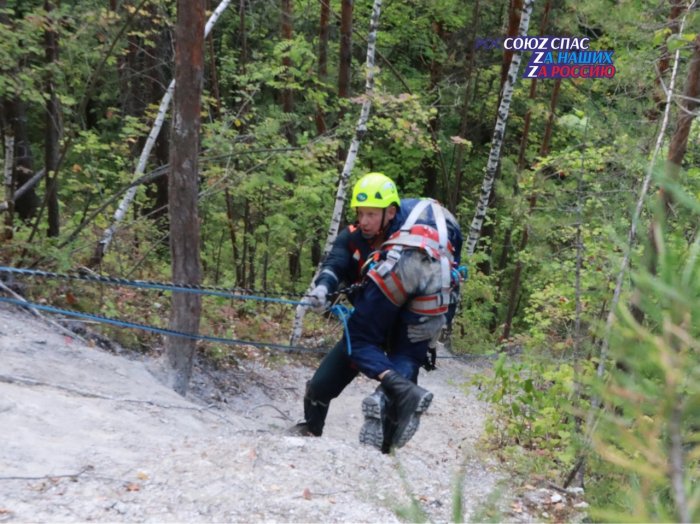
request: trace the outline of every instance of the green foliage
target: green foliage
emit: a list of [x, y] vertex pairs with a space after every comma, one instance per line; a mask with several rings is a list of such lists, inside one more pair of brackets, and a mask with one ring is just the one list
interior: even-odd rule
[[487, 430], [494, 445], [498, 447], [515, 447], [544, 454], [557, 461], [557, 469], [570, 467], [573, 463], [577, 446], [575, 438], [576, 430], [576, 419], [573, 408], [573, 398], [575, 394], [575, 370], [570, 364], [562, 363], [551, 364], [532, 360], [513, 361], [503, 352], [494, 364], [492, 374], [486, 378], [478, 378], [482, 390], [481, 397], [493, 404], [495, 411], [489, 419]]
[[667, 237], [660, 244], [657, 273], [653, 275], [642, 271], [636, 272], [635, 281], [639, 295], [639, 306], [645, 315], [645, 324], [640, 324], [625, 306], [620, 308], [610, 347], [611, 357], [620, 364], [595, 385], [605, 407], [594, 435], [595, 448], [600, 457], [616, 469], [617, 474], [612, 483], [623, 493], [616, 501], [598, 500], [597, 516], [608, 521], [697, 521], [700, 516], [700, 409], [700, 284], [700, 242], [697, 238], [691, 247], [676, 237]]
[[[693, 259], [686, 245], [696, 237], [700, 189], [700, 126], [695, 122], [676, 186], [657, 180], [677, 204], [668, 220], [668, 252], [658, 277], [639, 274], [633, 284], [644, 291], [645, 324], [638, 326], [622, 312], [611, 351], [631, 372], [610, 371], [609, 382], [594, 387], [588, 382], [596, 362], [587, 359], [606, 314], [639, 189], [656, 137], [656, 69], [662, 46], [682, 52], [677, 87], [686, 76], [691, 42], [700, 13], [691, 13], [684, 34], [673, 35], [668, 28], [669, 5], [643, 0], [615, 3], [598, 1], [555, 3], [546, 33], [590, 37], [593, 49], [615, 49], [615, 79], [582, 79], [561, 83], [549, 147], [544, 147], [554, 82], [539, 82], [533, 99], [528, 80], [516, 84], [496, 186], [486, 223], [495, 233], [483, 237], [472, 259], [452, 337], [455, 352], [490, 354], [499, 346], [524, 349], [520, 360], [501, 357], [481, 386], [496, 412], [490, 427], [493, 444], [524, 455], [550, 475], [566, 472], [579, 446], [576, 422], [594, 393], [601, 393], [612, 414], [601, 423], [600, 455], [587, 462], [595, 482], [590, 491], [599, 507], [635, 518], [677, 519], [666, 472], [671, 398], [679, 399], [690, 422], [699, 402], [690, 379], [697, 372], [695, 282], [679, 280]], [[355, 3], [351, 98], [340, 100], [335, 93], [339, 62], [338, 23], [331, 21], [326, 77], [318, 75], [318, 2], [295, 3], [293, 39], [282, 41], [277, 3], [247, 3], [244, 18], [233, 5], [216, 24], [206, 59], [200, 164], [201, 253], [204, 282], [274, 291], [302, 291], [315, 269], [311, 258], [325, 238], [341, 165], [338, 152], [350, 142], [364, 95], [365, 40], [372, 3]], [[0, 26], [0, 98], [23, 102], [34, 172], [43, 166], [47, 75], [51, 74], [60, 104], [66, 152], [58, 179], [62, 234], [58, 240], [31, 233], [30, 224], [16, 222], [14, 240], [3, 245], [3, 260], [61, 270], [74, 269], [88, 262], [98, 238], [111, 222], [115, 203], [87, 219], [128, 183], [173, 69], [170, 54], [175, 5], [149, 2], [137, 13], [128, 2], [112, 12], [93, 0], [63, 5], [49, 15], [37, 3], [8, 0]], [[503, 52], [475, 50], [472, 74], [471, 38], [501, 35], [507, 4], [482, 2], [479, 21], [472, 20], [472, 6], [452, 0], [385, 3], [379, 29], [376, 85], [370, 118], [352, 178], [368, 170], [381, 170], [396, 180], [403, 196], [423, 196], [430, 175], [437, 175], [437, 198], [453, 206], [466, 235], [480, 193], [500, 91]], [[147, 219], [155, 204], [156, 187], [139, 188], [135, 204], [100, 269], [107, 274], [169, 281], [170, 255], [167, 244], [167, 219]], [[219, 336], [285, 342], [290, 320], [289, 308], [205, 300], [202, 331]], [[79, 307], [162, 325], [168, 315], [166, 299], [47, 286], [45, 298], [60, 305], [72, 292]], [[523, 268], [510, 340], [499, 341], [516, 263]], [[256, 352], [205, 345], [211, 356], [223, 364], [257, 356]], [[325, 346], [340, 334], [324, 320], [311, 318], [306, 329]], [[43, 32], [51, 26], [59, 33], [59, 63], [46, 65]], [[136, 348], [159, 343], [156, 336], [109, 331]], [[697, 468], [696, 433], [685, 422], [688, 465]], [[148, 159], [146, 174], [167, 163], [167, 151]], [[285, 113], [280, 106], [281, 90], [293, 91], [294, 108]], [[689, 475], [684, 481], [689, 499], [697, 506], [697, 485]], [[633, 268], [644, 267], [645, 255], [639, 247], [630, 254]], [[415, 499], [402, 518], [425, 519]], [[133, 19], [109, 56], [108, 50], [131, 15]], [[327, 132], [318, 134], [317, 111], [322, 112]], [[526, 113], [530, 130], [520, 159]], [[542, 15], [543, 5], [537, 3], [531, 28]], [[289, 271], [293, 257], [299, 257], [299, 274]], [[666, 171], [663, 149], [655, 171]], [[461, 185], [457, 195], [456, 174], [459, 154]], [[658, 467], [653, 477], [641, 460]], [[649, 210], [644, 211], [640, 232], [646, 227]], [[670, 130], [678, 115], [674, 105]]]
[[494, 315], [491, 306], [495, 303], [496, 289], [496, 280], [494, 276], [488, 276], [478, 271], [474, 271], [479, 257], [475, 255], [470, 264], [470, 272], [469, 279], [462, 285], [461, 301], [454, 322], [452, 347], [454, 351], [461, 353], [476, 354], [484, 354], [493, 352], [495, 344], [495, 336], [490, 332], [489, 327]]

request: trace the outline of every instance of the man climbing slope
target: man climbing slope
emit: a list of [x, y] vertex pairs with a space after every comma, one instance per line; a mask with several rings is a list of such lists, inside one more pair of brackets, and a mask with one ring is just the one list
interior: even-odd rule
[[341, 232], [323, 266], [308, 304], [319, 312], [325, 310], [328, 296], [342, 283], [354, 283], [364, 277], [365, 285], [350, 297], [356, 307], [349, 324], [350, 340], [343, 339], [325, 357], [307, 386], [304, 402], [305, 421], [294, 427], [296, 433], [320, 436], [331, 400], [337, 397], [360, 371], [382, 382], [382, 387], [363, 401], [363, 409], [366, 419], [360, 435], [361, 442], [375, 446], [387, 453], [392, 446], [402, 447], [417, 430], [420, 415], [429, 405], [433, 395], [416, 385], [420, 365], [426, 365], [429, 346], [435, 340], [446, 320], [451, 293], [458, 284], [451, 267], [458, 262], [462, 239], [458, 224], [451, 214], [434, 201], [411, 199], [400, 200], [393, 181], [381, 173], [369, 173], [354, 185], [351, 205], [357, 212], [358, 221]]

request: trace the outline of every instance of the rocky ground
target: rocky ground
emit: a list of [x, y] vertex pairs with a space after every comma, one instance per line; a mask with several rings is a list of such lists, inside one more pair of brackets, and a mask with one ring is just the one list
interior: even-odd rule
[[113, 521], [184, 522], [349, 522], [454, 521], [454, 500], [461, 500], [463, 519], [480, 519], [479, 509], [507, 484], [505, 473], [477, 445], [483, 432], [487, 408], [466, 383], [486, 365], [441, 358], [439, 370], [421, 374], [420, 383], [436, 395], [413, 441], [390, 456], [357, 443], [362, 421], [360, 402], [376, 385], [365, 378], [356, 380], [332, 406], [323, 438], [286, 436], [285, 430], [300, 418], [304, 385], [314, 369], [288, 357], [274, 358], [274, 364], [250, 359], [224, 371], [198, 365], [187, 399], [162, 386], [148, 371], [148, 358], [132, 359], [85, 344], [18, 309], [0, 307], [0, 521], [39, 522]]

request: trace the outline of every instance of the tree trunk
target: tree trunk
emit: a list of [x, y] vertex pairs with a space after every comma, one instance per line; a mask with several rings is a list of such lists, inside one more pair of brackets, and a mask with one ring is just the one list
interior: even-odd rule
[[[341, 5], [340, 42], [338, 73], [338, 97], [341, 99], [346, 99], [350, 97], [351, 70], [352, 60], [352, 42], [353, 12], [354, 0], [342, 0]], [[342, 121], [345, 110], [341, 104], [338, 116], [338, 122]]]
[[[486, 241], [483, 248], [486, 256], [482, 262], [478, 264], [479, 271], [486, 275], [491, 275], [492, 263], [491, 257], [494, 246], [494, 240], [496, 228], [495, 220], [487, 222], [482, 229], [481, 235]], [[522, 6], [522, 0], [511, 0], [508, 11], [508, 22], [507, 37], [517, 37], [521, 18]], [[513, 51], [505, 50], [503, 56], [499, 93], [499, 106], [502, 97], [509, 69], [512, 61]], [[488, 202], [488, 208], [496, 207], [500, 197], [496, 194], [496, 185], [492, 184]], [[500, 174], [500, 160], [494, 175], [494, 182]]]
[[[284, 74], [289, 80], [289, 70], [292, 66], [292, 62], [289, 51], [292, 44], [293, 32], [293, 5], [292, 0], [282, 0], [282, 11], [281, 34], [282, 40], [288, 42], [287, 52], [283, 56], [282, 63]], [[294, 110], [294, 99], [292, 89], [284, 88], [281, 93], [282, 109], [284, 113], [292, 113]], [[290, 145], [295, 145], [296, 141], [292, 123], [287, 121], [284, 125], [284, 133], [287, 140]], [[286, 171], [285, 176], [288, 182], [294, 182], [294, 173], [291, 171]]]
[[[510, 3], [508, 13], [508, 22], [507, 37], [517, 37], [520, 23], [523, 6], [523, 0], [510, 0]], [[513, 50], [504, 50], [501, 71], [501, 78], [500, 91], [502, 94], [507, 77], [513, 55]]]
[[[688, 68], [688, 72], [683, 94], [678, 103], [679, 107], [678, 123], [670, 141], [665, 172], [667, 180], [671, 183], [676, 183], [687, 149], [689, 134], [695, 114], [696, 109], [700, 106], [700, 33], [693, 42], [693, 52]], [[672, 195], [662, 187], [658, 192], [663, 205], [663, 217], [654, 216], [649, 225], [648, 234], [651, 248], [647, 258], [647, 267], [652, 274], [656, 274], [660, 239], [656, 236], [658, 232], [663, 231], [663, 227], [671, 214], [673, 201]], [[636, 321], [642, 325], [644, 319], [644, 314], [637, 304], [636, 294], [633, 294], [630, 308]]]
[[[147, 86], [149, 94], [149, 104], [156, 104], [163, 95], [163, 85], [167, 84], [169, 76], [167, 68], [163, 66], [163, 61], [172, 62], [170, 29], [162, 28], [158, 31], [155, 46], [147, 61], [147, 70], [151, 79]], [[150, 200], [149, 204], [144, 210], [149, 217], [158, 224], [159, 231], [165, 234], [169, 230], [168, 213], [168, 188], [169, 178], [167, 174], [157, 178], [147, 186], [147, 194]], [[158, 134], [154, 147], [155, 163], [158, 167], [167, 166], [169, 172], [170, 141], [169, 133]], [[164, 126], [168, 125], [167, 117], [164, 121]]]
[[5, 195], [5, 199], [8, 203], [4, 222], [5, 226], [3, 237], [5, 241], [13, 238], [14, 193], [13, 195], [14, 187], [13, 173], [14, 159], [14, 136], [8, 126], [4, 126], [2, 135], [4, 144], [4, 167], [3, 172]]
[[[330, 0], [320, 0], [321, 8], [320, 14], [319, 33], [318, 64], [318, 79], [320, 83], [326, 83], [328, 74], [327, 65], [329, 34], [330, 4]], [[315, 117], [315, 122], [318, 135], [323, 135], [326, 131], [327, 127], [322, 107], [317, 103]]]
[[225, 195], [227, 214], [227, 218], [232, 248], [232, 258], [236, 276], [235, 280], [237, 286], [242, 287], [241, 266], [240, 258], [238, 250], [236, 235], [236, 220], [234, 212], [234, 204], [228, 188], [225, 188]]
[[[176, 86], [174, 97], [173, 120], [171, 139], [173, 146], [170, 157], [171, 172], [169, 197], [172, 267], [173, 281], [179, 284], [198, 285], [201, 280], [199, 245], [200, 231], [197, 205], [198, 195], [198, 163], [201, 99], [204, 64], [204, 38], [205, 0], [177, 0], [177, 21], [175, 37], [176, 53], [175, 69]], [[185, 395], [190, 378], [196, 341], [181, 337], [167, 337], [166, 354], [169, 378], [168, 382], [180, 395]], [[201, 299], [200, 295], [173, 292], [170, 322], [171, 329], [193, 334], [198, 333], [201, 311]]]
[[[0, 99], [0, 112], [3, 116], [3, 126], [6, 136], [11, 133], [14, 145], [12, 151], [6, 154], [12, 154], [11, 173], [13, 188], [13, 197], [11, 201], [6, 194], [8, 208], [13, 205], [13, 211], [23, 220], [27, 220], [35, 216], [36, 212], [40, 205], [40, 201], [33, 186], [22, 196], [16, 196], [14, 189], [22, 186], [31, 178], [34, 173], [31, 145], [28, 137], [26, 109], [23, 101], [16, 97]], [[13, 24], [6, 12], [7, 4], [6, 0], [0, 0], [0, 24], [12, 30]], [[1, 75], [12, 72], [13, 66], [0, 68]], [[6, 156], [6, 167], [8, 162]]]
[[[517, 79], [521, 58], [521, 53], [515, 53], [512, 59], [498, 111], [498, 118], [493, 132], [491, 148], [486, 168], [486, 174], [482, 183], [481, 195], [471, 225], [467, 242], [467, 253], [470, 257], [474, 252], [481, 233], [482, 226], [487, 214], [489, 199], [494, 182], [496, 173], [500, 160], [500, 156], [514, 85]], [[534, 0], [525, 0], [523, 8], [520, 26], [518, 33], [523, 36], [527, 34], [532, 8]]]
[[[430, 82], [428, 88], [428, 93], [436, 92], [435, 100], [439, 100], [439, 85], [442, 75], [442, 63], [437, 59], [438, 51], [438, 43], [444, 39], [444, 31], [442, 23], [438, 21], [433, 21], [432, 24], [434, 42], [432, 48], [432, 58], [430, 64]], [[424, 194], [429, 197], [437, 199], [438, 180], [438, 168], [437, 163], [439, 159], [437, 158], [438, 152], [434, 150], [433, 154], [423, 160], [422, 165], [426, 181], [424, 189]], [[430, 131], [432, 136], [436, 136], [440, 125], [439, 109], [436, 114], [430, 118], [429, 125]]]
[[[353, 138], [346, 158], [344, 167], [339, 179], [334, 208], [321, 260], [326, 258], [338, 233], [343, 212], [348, 181], [356, 159], [362, 137], [366, 133], [374, 86], [375, 53], [376, 37], [382, 2], [381, 0], [374, 0], [369, 32], [366, 59], [366, 78], [364, 99]], [[296, 344], [301, 337], [303, 325], [302, 324], [306, 308], [302, 306], [297, 306], [292, 333], [290, 339], [290, 344]], [[311, 280], [309, 292], [312, 288], [320, 269], [320, 265]]]
[[[290, 47], [292, 46], [293, 28], [292, 24], [293, 16], [293, 7], [292, 0], [282, 0], [282, 22], [281, 27], [282, 39], [288, 42]], [[301, 276], [301, 258], [300, 249], [298, 246], [299, 242], [295, 242], [288, 255], [288, 268], [291, 282], [295, 282]], [[290, 89], [283, 89], [281, 94], [282, 102], [282, 109], [284, 113], [293, 113], [294, 107], [293, 91]], [[294, 131], [294, 127], [292, 121], [287, 121], [284, 125], [284, 133], [288, 143], [292, 146], [296, 146], [296, 137]], [[288, 48], [283, 58], [282, 64], [286, 74], [289, 75], [288, 71], [292, 66], [292, 62], [289, 55], [290, 49]], [[295, 182], [296, 176], [293, 170], [289, 169], [285, 171], [285, 180], [292, 184]]]
[[[210, 33], [207, 38], [207, 43], [209, 58], [209, 88], [215, 103], [212, 109], [213, 116], [215, 120], [218, 120], [221, 114], [221, 100], [218, 76], [218, 71], [215, 48], [213, 35]], [[207, 0], [207, 10], [210, 10], [210, 0]]]
[[[669, 180], [673, 182], [677, 181], [678, 177], [687, 149], [689, 134], [696, 110], [700, 105], [700, 34], [698, 34], [693, 43], [693, 52], [690, 62], [683, 95], [679, 102], [680, 107], [677, 125], [669, 144], [668, 159], [666, 173]], [[661, 189], [661, 195], [663, 200], [666, 216], [671, 212], [672, 198], [671, 194]]]
[[463, 168], [465, 148], [465, 144], [468, 128], [468, 115], [472, 94], [472, 78], [475, 62], [475, 49], [479, 20], [480, 0], [475, 0], [472, 18], [472, 29], [470, 41], [469, 50], [466, 61], [466, 67], [464, 97], [460, 121], [459, 136], [462, 140], [455, 145], [455, 192], [450, 192], [449, 199], [449, 207], [454, 214], [461, 199], [462, 191]]
[[[510, 290], [508, 304], [508, 308], [504, 325], [503, 339], [509, 338], [513, 320], [516, 310], [517, 298], [520, 291], [520, 284], [523, 267], [522, 261], [519, 258], [516, 263]], [[550, 111], [543, 139], [540, 150], [540, 156], [546, 156], [549, 150], [551, 135], [554, 124], [554, 117], [558, 99], [561, 83], [561, 79], [556, 79], [554, 84], [550, 102]], [[536, 205], [537, 199], [537, 194], [533, 191], [529, 198], [529, 206], [523, 231], [518, 249], [518, 253], [522, 253], [527, 246], [529, 238], [529, 219]]]
[[[318, 80], [320, 84], [326, 84], [328, 77], [327, 63], [328, 59], [329, 26], [330, 12], [330, 0], [320, 0], [321, 7], [319, 29], [318, 68]], [[322, 230], [320, 226], [315, 229], [315, 233], [311, 240], [311, 264], [316, 267], [320, 262], [321, 247], [320, 242], [320, 238], [322, 234]], [[323, 109], [320, 104], [316, 104], [315, 121], [317, 133], [320, 136], [327, 132], [326, 116]]]
[[[30, 142], [28, 134], [26, 108], [24, 102], [16, 98], [4, 101], [4, 109], [6, 124], [10, 129], [14, 137], [14, 157], [13, 178], [14, 188], [21, 188], [34, 176], [34, 165]], [[23, 221], [35, 217], [41, 202], [36, 193], [34, 184], [28, 190], [15, 192], [14, 207], [16, 213]]]
[[47, 96], [46, 107], [45, 150], [45, 168], [47, 175], [46, 182], [48, 218], [48, 227], [47, 236], [52, 237], [58, 236], [60, 231], [60, 220], [58, 198], [58, 180], [59, 146], [61, 123], [58, 98], [51, 69], [58, 60], [58, 36], [55, 23], [51, 18], [51, 14], [55, 7], [51, 0], [45, 0], [44, 8], [49, 18], [44, 34], [45, 54], [45, 60], [49, 67], [47, 75], [46, 92]]
[[251, 223], [250, 200], [246, 197], [244, 204], [244, 212], [243, 221], [244, 225], [242, 254], [240, 262], [241, 266], [241, 280], [238, 286], [252, 288], [249, 275], [253, 271], [247, 271], [248, 255], [250, 242], [251, 232], [254, 229]]
[[245, 73], [249, 55], [246, 25], [246, 0], [240, 0], [239, 7], [239, 22], [240, 44], [240, 61], [241, 73]]
[[648, 117], [651, 121], [656, 121], [663, 111], [666, 98], [663, 86], [663, 80], [665, 75], [668, 70], [671, 56], [669, 52], [667, 43], [669, 37], [678, 33], [679, 29], [679, 18], [684, 9], [683, 0], [669, 0], [671, 8], [669, 14], [667, 27], [671, 30], [659, 49], [660, 56], [657, 68], [653, 96], [655, 104], [654, 108], [649, 112]]

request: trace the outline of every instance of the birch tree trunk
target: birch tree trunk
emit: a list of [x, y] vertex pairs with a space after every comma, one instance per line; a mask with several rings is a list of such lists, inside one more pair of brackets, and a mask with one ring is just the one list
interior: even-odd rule
[[[146, 141], [137, 164], [132, 181], [136, 181], [144, 174], [147, 161], [163, 125], [168, 108], [172, 99], [176, 80], [172, 79], [161, 101], [155, 121]], [[110, 246], [117, 228], [124, 218], [135, 197], [138, 187], [134, 186], [125, 193], [114, 214], [112, 224], [105, 230], [101, 239], [97, 244], [90, 265], [94, 267], [100, 264]], [[205, 39], [223, 12], [228, 6], [231, 0], [222, 0], [210, 17], [204, 29]]]
[[[337, 236], [345, 203], [348, 181], [357, 156], [361, 141], [367, 129], [367, 123], [369, 116], [374, 88], [375, 50], [378, 23], [381, 10], [382, 0], [374, 0], [370, 25], [366, 58], [366, 78], [364, 99], [354, 134], [338, 184], [334, 208], [321, 260], [325, 260]], [[290, 343], [297, 344], [301, 336], [303, 327], [302, 323], [306, 310], [306, 306], [297, 306]], [[307, 292], [313, 288], [315, 280], [319, 273], [321, 265], [319, 265], [312, 279]]]
[[[175, 283], [190, 285], [199, 285], [201, 278], [199, 247], [200, 232], [198, 210], [198, 163], [202, 85], [204, 69], [204, 43], [203, 32], [205, 8], [205, 0], [178, 0], [176, 36], [176, 72], [177, 88], [174, 94], [174, 104], [170, 162], [171, 168], [169, 198], [172, 277]], [[166, 342], [166, 381], [175, 391], [184, 396], [190, 379], [196, 341], [179, 337], [167, 337]], [[201, 295], [173, 292], [170, 320], [170, 328], [179, 331], [196, 334], [199, 328], [201, 309]]]
[[[482, 183], [480, 199], [471, 225], [467, 242], [467, 255], [471, 256], [475, 250], [487, 212], [489, 199], [498, 167], [513, 90], [519, 71], [522, 53], [518, 52], [513, 55], [498, 110], [498, 116], [493, 134], [491, 148], [486, 167], [486, 174]], [[524, 0], [523, 9], [518, 34], [526, 37], [529, 24], [534, 0]]]

